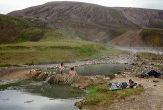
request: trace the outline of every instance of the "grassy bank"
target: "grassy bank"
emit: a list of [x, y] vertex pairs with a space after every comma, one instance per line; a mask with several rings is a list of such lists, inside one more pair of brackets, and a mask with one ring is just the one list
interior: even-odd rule
[[109, 87], [106, 85], [98, 85], [94, 86], [89, 89], [89, 93], [83, 101], [78, 103], [77, 105], [79, 108], [86, 109], [98, 109], [98, 107], [101, 107], [106, 108], [111, 104], [115, 101], [113, 100], [119, 100], [124, 99], [130, 96], [135, 95], [141, 94], [144, 90], [143, 88], [128, 89], [113, 91], [109, 91]]
[[100, 51], [104, 49], [104, 48], [102, 45], [94, 43], [84, 41], [68, 40], [64, 41], [64, 40], [53, 42], [55, 41], [48, 41], [32, 42], [28, 42], [13, 44], [6, 44], [0, 45], [0, 65], [6, 65], [11, 64], [9, 65], [26, 64], [36, 64], [51, 63], [55, 63], [64, 61], [64, 62], [87, 59], [92, 57], [99, 53]]
[[116, 55], [121, 54], [121, 51], [115, 49], [111, 47], [104, 46], [103, 44], [99, 44], [97, 43], [84, 40], [78, 34], [74, 32], [71, 32], [65, 29], [50, 29], [46, 27], [46, 23], [43, 22], [38, 20], [27, 18], [26, 19], [22, 18], [13, 17], [2, 15], [0, 15], [0, 29], [1, 27], [0, 34], [0, 66], [10, 66], [14, 65], [31, 64], [44, 64], [51, 63], [70, 62], [80, 60], [84, 60], [96, 58], [99, 58], [103, 56], [112, 55]]
[[28, 41], [16, 43], [8, 44], [0, 44], [0, 66], [18, 65], [27, 64], [31, 64], [29, 65], [36, 64], [44, 64], [51, 63], [70, 62], [80, 60], [85, 60], [90, 59], [99, 58], [103, 56], [114, 55], [124, 54], [125, 52], [116, 49], [110, 46], [105, 46], [101, 44], [83, 40], [76, 37], [74, 39], [74, 36], [69, 34], [62, 30], [46, 30], [46, 31], [43, 38], [39, 41], [35, 42]]

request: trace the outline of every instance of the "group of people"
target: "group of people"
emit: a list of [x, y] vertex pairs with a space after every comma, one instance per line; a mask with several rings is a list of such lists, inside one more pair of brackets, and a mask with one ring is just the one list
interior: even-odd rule
[[111, 91], [112, 90], [117, 90], [129, 88], [135, 88], [137, 85], [137, 83], [136, 83], [132, 80], [130, 78], [129, 82], [115, 82], [109, 83]]
[[[72, 76], [76, 76], [77, 74], [77, 73], [74, 67], [71, 67], [68, 72], [69, 75]], [[59, 66], [59, 70], [61, 74], [64, 74], [64, 68], [65, 70], [64, 63], [61, 63]]]

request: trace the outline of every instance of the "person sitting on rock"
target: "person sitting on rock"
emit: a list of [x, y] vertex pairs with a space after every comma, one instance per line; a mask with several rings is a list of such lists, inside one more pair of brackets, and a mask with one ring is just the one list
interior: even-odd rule
[[59, 67], [59, 70], [61, 74], [63, 74], [64, 68], [64, 64], [62, 62]]
[[68, 73], [70, 76], [77, 76], [77, 73], [74, 67], [71, 67]]

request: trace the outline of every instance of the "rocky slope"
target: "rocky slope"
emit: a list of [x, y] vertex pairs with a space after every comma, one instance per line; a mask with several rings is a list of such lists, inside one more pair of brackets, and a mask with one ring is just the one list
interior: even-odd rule
[[47, 25], [48, 27], [53, 28], [59, 28], [75, 34], [81, 38], [88, 40], [95, 41], [103, 42], [107, 42], [114, 39], [116, 37], [123, 34], [128, 31], [129, 28], [133, 30], [144, 27], [153, 28], [159, 28], [163, 29], [163, 11], [161, 10], [142, 9], [134, 8], [114, 8], [101, 6], [93, 4], [84, 3], [78, 2], [63, 2], [59, 1], [61, 2], [49, 2], [45, 4], [37, 6], [31, 7], [25, 9], [12, 12], [7, 15], [14, 16], [18, 16], [38, 19], [44, 21]]
[[54, 23], [58, 21], [72, 21], [77, 22], [88, 23], [97, 24], [105, 26], [110, 26], [111, 24], [115, 25], [136, 26], [134, 25], [143, 26], [150, 26], [151, 21], [156, 20], [158, 20], [163, 21], [163, 11], [159, 10], [142, 9], [130, 8], [115, 8], [105, 7], [97, 5], [84, 3], [76, 2], [50, 2], [45, 4], [33, 7], [28, 8], [23, 10], [16, 11], [9, 13], [9, 15], [16, 16], [24, 16], [38, 18], [48, 21], [48, 22], [53, 21]]
[[163, 34], [163, 30], [161, 29], [151, 29], [148, 28], [144, 29], [139, 29], [129, 30], [125, 33], [117, 37], [112, 40], [111, 39], [111, 43], [117, 46], [133, 47], [135, 46], [138, 47], [147, 47], [145, 46], [152, 47], [150, 46], [155, 47], [163, 47], [163, 37], [162, 39]]

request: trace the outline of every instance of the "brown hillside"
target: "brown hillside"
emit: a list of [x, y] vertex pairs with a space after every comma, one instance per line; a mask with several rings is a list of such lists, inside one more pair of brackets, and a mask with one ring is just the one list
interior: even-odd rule
[[[145, 28], [158, 28], [163, 29], [163, 10], [142, 9], [138, 8], [130, 8], [106, 7], [98, 5], [92, 4], [87, 3], [75, 2], [57, 1], [59, 2], [49, 2], [45, 4], [37, 6], [31, 7], [25, 9], [12, 12], [7, 15], [26, 18], [37, 19], [44, 22], [48, 28], [56, 29], [61, 29], [69, 33], [72, 33], [77, 36], [83, 39], [88, 40], [105, 43], [112, 41], [112, 43], [117, 45], [132, 46], [150, 46], [151, 42], [148, 43], [144, 40], [153, 38], [152, 37], [152, 36], [147, 37], [140, 35], [141, 30], [138, 29]], [[162, 45], [162, 40], [159, 41], [159, 46]]]
[[140, 34], [142, 30], [143, 29], [138, 29], [136, 30], [130, 30], [124, 34], [118, 37], [117, 37], [111, 41], [112, 44], [120, 46], [128, 46], [126, 47], [131, 46], [144, 46], [144, 44], [140, 35]]

